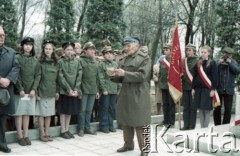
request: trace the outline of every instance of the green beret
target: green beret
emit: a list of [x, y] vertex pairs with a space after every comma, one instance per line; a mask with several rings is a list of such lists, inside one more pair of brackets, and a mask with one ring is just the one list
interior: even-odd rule
[[103, 48], [101, 52], [103, 53], [101, 54], [104, 54], [108, 52], [113, 53], [113, 50], [109, 47], [105, 47], [107, 48]]
[[86, 50], [90, 48], [96, 49], [95, 45], [91, 42], [88, 42], [84, 44], [83, 49], [84, 50]]
[[188, 43], [185, 48], [186, 49], [192, 49], [196, 51], [196, 46], [190, 43]]
[[225, 53], [233, 54], [234, 53], [234, 49], [233, 49], [229, 47], [225, 47], [223, 50], [224, 54]]
[[168, 43], [167, 43], [162, 47], [164, 48], [171, 49], [172, 47], [172, 45]]

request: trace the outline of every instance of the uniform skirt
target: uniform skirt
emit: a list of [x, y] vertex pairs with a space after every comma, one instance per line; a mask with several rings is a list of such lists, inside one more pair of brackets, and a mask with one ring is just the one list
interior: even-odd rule
[[60, 94], [58, 106], [57, 104], [57, 111], [59, 114], [74, 115], [78, 115], [80, 112], [81, 100], [77, 97], [68, 96]]
[[198, 109], [207, 110], [213, 110], [213, 99], [214, 98], [210, 97], [210, 90], [207, 88], [196, 88], [195, 91], [194, 100], [194, 104]]
[[35, 97], [33, 98], [26, 97], [29, 95], [27, 95], [23, 98], [22, 99], [19, 95], [15, 95], [15, 114], [12, 115], [15, 116], [29, 115], [32, 116], [30, 115], [35, 115], [35, 111], [36, 99]]
[[36, 115], [39, 116], [45, 116], [43, 117], [51, 116], [55, 115], [55, 99], [54, 97], [52, 98], [41, 98], [38, 102], [37, 100], [36, 107]]

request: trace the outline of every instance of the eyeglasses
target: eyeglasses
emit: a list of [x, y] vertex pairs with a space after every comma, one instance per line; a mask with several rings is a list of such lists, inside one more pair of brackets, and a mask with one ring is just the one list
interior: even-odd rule
[[4, 34], [0, 34], [1, 39], [2, 38], [5, 38], [6, 35]]

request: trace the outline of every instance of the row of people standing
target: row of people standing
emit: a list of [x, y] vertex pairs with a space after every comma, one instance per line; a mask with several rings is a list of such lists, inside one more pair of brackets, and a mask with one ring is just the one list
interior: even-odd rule
[[[96, 64], [95, 60], [88, 55], [94, 53], [95, 46], [91, 43], [87, 43], [84, 47], [86, 59], [85, 62], [81, 62], [82, 57], [78, 60], [71, 58], [71, 54], [75, 45], [71, 42], [67, 42], [62, 45], [65, 56], [58, 62], [54, 54], [54, 44], [51, 40], [43, 43], [40, 61], [34, 57], [34, 40], [28, 37], [21, 42], [22, 46], [22, 53], [18, 54], [16, 59], [14, 50], [3, 45], [5, 36], [3, 29], [0, 26], [0, 48], [1, 64], [4, 63], [4, 68], [0, 65], [0, 86], [8, 89], [11, 95], [11, 100], [7, 107], [0, 107], [1, 116], [0, 125], [0, 150], [7, 153], [11, 152], [11, 149], [7, 147], [6, 142], [4, 128], [4, 123], [5, 117], [9, 114], [13, 114], [16, 118], [18, 126], [18, 143], [22, 145], [32, 144], [28, 137], [28, 130], [29, 116], [33, 114], [35, 105], [39, 116], [39, 121], [42, 123], [40, 129], [40, 138], [42, 141], [46, 140], [51, 141], [52, 139], [48, 134], [50, 116], [55, 114], [54, 106], [56, 98], [60, 100], [57, 109], [61, 116], [61, 136], [67, 139], [74, 136], [69, 131], [69, 122], [72, 114], [82, 113], [84, 108], [80, 106], [79, 100], [86, 94], [99, 95], [94, 92], [89, 92], [85, 93], [83, 87], [85, 77], [87, 82], [98, 81], [100, 84], [96, 91], [104, 93], [101, 99], [102, 103], [102, 117], [99, 119], [107, 122], [100, 122], [100, 129], [115, 132], [112, 123], [113, 115], [115, 111], [113, 106], [117, 93], [115, 89], [120, 88], [114, 82], [118, 81], [122, 83], [122, 90], [120, 91], [117, 116], [120, 123], [124, 128], [124, 146], [116, 151], [119, 152], [125, 152], [134, 148], [134, 129], [136, 129], [141, 155], [147, 155], [143, 148], [144, 144], [143, 125], [150, 124], [150, 104], [149, 85], [148, 80], [150, 76], [150, 68], [151, 62], [148, 54], [140, 50], [140, 40], [137, 38], [126, 38], [123, 43], [128, 56], [122, 60], [120, 68], [113, 61], [112, 50], [108, 48], [103, 50], [103, 55], [105, 60], [100, 63], [97, 69], [87, 69], [98, 73], [85, 72], [91, 75], [84, 77], [84, 67], [88, 67], [91, 63]], [[84, 130], [93, 133], [86, 125], [86, 117], [88, 117], [85, 111], [85, 123]], [[91, 91], [92, 85], [85, 85], [86, 89]], [[14, 83], [16, 88], [15, 93], [15, 98], [13, 98], [13, 89]], [[21, 101], [21, 105], [27, 104], [24, 110], [21, 107], [19, 101]], [[35, 97], [38, 101], [36, 105], [32, 102]], [[21, 125], [24, 125], [22, 134]], [[22, 101], [29, 101], [26, 104]], [[134, 109], [135, 113], [131, 113]], [[4, 55], [4, 62], [2, 58]], [[81, 128], [79, 124], [79, 131]]]
[[[235, 77], [240, 73], [240, 69], [237, 62], [232, 58], [234, 52], [232, 48], [227, 47], [222, 50], [223, 54], [218, 61], [212, 60], [212, 49], [208, 46], [202, 46], [200, 53], [200, 57], [196, 57], [196, 47], [192, 44], [187, 44], [185, 50], [186, 56], [183, 62], [182, 86], [183, 90], [182, 104], [183, 106], [183, 115], [184, 127], [180, 129], [183, 130], [194, 129], [196, 125], [196, 118], [197, 110], [199, 110], [200, 121], [201, 127], [208, 127], [210, 120], [211, 116], [211, 112], [213, 109], [214, 121], [215, 125], [225, 124], [230, 123], [232, 106], [234, 91], [235, 83], [234, 85]], [[161, 124], [166, 125], [174, 126], [175, 120], [175, 104], [172, 98], [169, 93], [167, 81], [168, 71], [168, 62], [170, 61], [171, 53], [171, 45], [167, 43], [164, 47], [164, 57], [161, 57], [159, 65], [159, 69], [158, 86], [160, 89], [161, 94], [157, 96], [162, 96], [164, 120]], [[215, 93], [218, 93], [220, 98], [220, 102], [218, 106], [213, 106], [213, 97], [218, 95]], [[221, 118], [221, 110], [223, 104], [225, 109], [223, 120]], [[211, 86], [209, 86], [207, 82], [210, 82]]]
[[[21, 41], [22, 50], [17, 56], [20, 66], [20, 72], [16, 87], [16, 111], [14, 115], [16, 120], [16, 124], [18, 135], [18, 143], [23, 146], [31, 144], [28, 131], [29, 117], [33, 115], [39, 116], [40, 138], [44, 142], [53, 140], [48, 131], [49, 129], [51, 116], [55, 114], [55, 99], [59, 100], [57, 107], [57, 111], [60, 115], [60, 119], [61, 131], [60, 136], [66, 139], [73, 138], [75, 137], [69, 130], [71, 115], [78, 115], [78, 136], [84, 136], [84, 134], [90, 134], [94, 135], [97, 133], [90, 129], [90, 121], [95, 98], [99, 98], [101, 92], [102, 95], [100, 101], [101, 106], [100, 117], [100, 128], [103, 132], [107, 133], [116, 131], [113, 126], [113, 121], [115, 113], [115, 108], [117, 89], [118, 89], [117, 84], [113, 83], [106, 79], [106, 68], [111, 67], [116, 68], [117, 64], [113, 60], [112, 48], [104, 49], [102, 52], [105, 60], [100, 63], [96, 62], [95, 57], [95, 47], [93, 43], [89, 42], [85, 44], [83, 48], [85, 54], [79, 59], [74, 59], [72, 56], [75, 45], [73, 42], [67, 42], [62, 45], [65, 56], [58, 61], [55, 54], [55, 47], [53, 41], [47, 40], [42, 44], [42, 52], [39, 60], [36, 60], [34, 48], [34, 38], [28, 37]], [[25, 95], [30, 97], [29, 104], [23, 98]], [[34, 96], [37, 100], [38, 103], [34, 104], [35, 101]]]

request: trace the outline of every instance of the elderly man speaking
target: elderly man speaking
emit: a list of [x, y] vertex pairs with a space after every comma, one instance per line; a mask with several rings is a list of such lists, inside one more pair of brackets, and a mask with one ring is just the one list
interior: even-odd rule
[[134, 130], [136, 131], [139, 147], [141, 151], [141, 156], [149, 154], [145, 149], [144, 135], [143, 134], [144, 130], [144, 126], [150, 124], [150, 102], [149, 85], [148, 81], [150, 77], [151, 65], [151, 61], [148, 54], [140, 51], [140, 39], [132, 37], [128, 37], [124, 39], [124, 48], [128, 56], [123, 59], [120, 65], [120, 69], [113, 69], [110, 71], [108, 71], [108, 75], [111, 76], [111, 80], [115, 82], [122, 83], [122, 87], [119, 95], [116, 109], [117, 111], [117, 120], [119, 124], [123, 126], [124, 147], [118, 149], [117, 152], [125, 152], [134, 149], [134, 144], [133, 140], [134, 136]]

